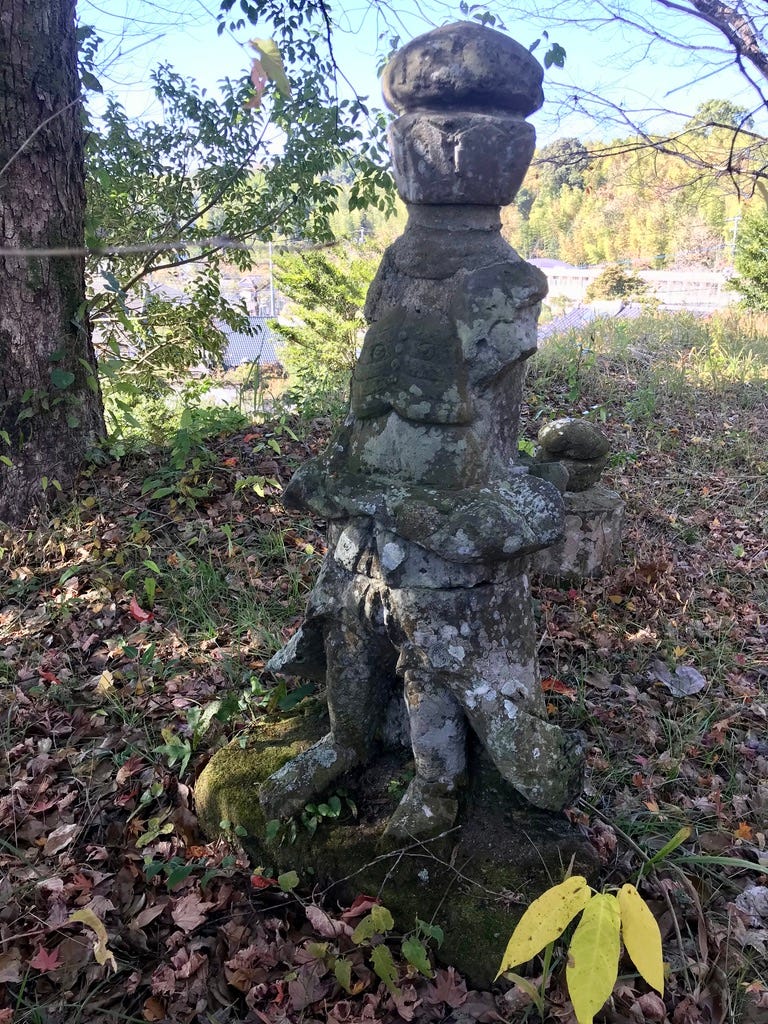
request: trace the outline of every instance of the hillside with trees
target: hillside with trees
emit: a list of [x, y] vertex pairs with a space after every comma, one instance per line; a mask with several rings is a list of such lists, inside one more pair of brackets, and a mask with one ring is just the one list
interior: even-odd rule
[[689, 163], [639, 144], [640, 140], [632, 137], [617, 139], [604, 149], [607, 155], [593, 156], [595, 146], [588, 140], [561, 138], [541, 148], [514, 206], [505, 211], [505, 231], [512, 242], [525, 257], [552, 257], [577, 265], [629, 260], [638, 265], [655, 269], [702, 267], [713, 269], [732, 264], [735, 229], [743, 209], [762, 208], [764, 201], [760, 190], [746, 203], [735, 179], [714, 169], [731, 143], [732, 128], [704, 126], [713, 109], [720, 110], [723, 118], [737, 119], [747, 114], [724, 101], [711, 101], [701, 106], [691, 122], [690, 137], [701, 162], [708, 161], [713, 169], [692, 171]]

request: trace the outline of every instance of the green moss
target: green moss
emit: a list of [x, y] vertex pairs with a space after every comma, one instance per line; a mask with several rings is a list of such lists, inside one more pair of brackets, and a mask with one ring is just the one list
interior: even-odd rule
[[223, 818], [247, 829], [244, 843], [254, 863], [275, 872], [296, 870], [304, 884], [348, 904], [359, 893], [377, 894], [394, 915], [397, 929], [403, 933], [415, 928], [416, 916], [443, 926], [446, 938], [438, 959], [457, 967], [477, 986], [491, 985], [505, 946], [525, 904], [507, 905], [502, 894], [513, 891], [532, 899], [562, 877], [572, 855], [576, 857], [575, 872], [596, 875], [595, 854], [560, 816], [529, 810], [482, 757], [474, 757], [473, 784], [466, 796], [461, 828], [443, 839], [407, 845], [384, 837], [384, 830], [396, 802], [389, 793], [391, 780], [401, 771], [408, 755], [389, 755], [339, 780], [360, 807], [360, 821], [323, 822], [313, 836], [299, 826], [295, 843], [265, 842], [265, 821], [256, 797], [259, 784], [289, 759], [305, 749], [328, 729], [323, 710], [311, 705], [306, 713], [264, 725], [244, 750], [236, 743], [215, 754], [196, 786], [197, 814], [207, 834], [218, 835]]
[[234, 743], [216, 753], [198, 779], [195, 789], [196, 807], [201, 826], [207, 834], [213, 836], [221, 834], [220, 822], [225, 819], [246, 829], [249, 837], [263, 837], [266, 823], [258, 799], [258, 786], [287, 761], [305, 749], [321, 735], [323, 721], [316, 708], [312, 714], [300, 715], [272, 722], [267, 720], [259, 732], [254, 734], [246, 748]]

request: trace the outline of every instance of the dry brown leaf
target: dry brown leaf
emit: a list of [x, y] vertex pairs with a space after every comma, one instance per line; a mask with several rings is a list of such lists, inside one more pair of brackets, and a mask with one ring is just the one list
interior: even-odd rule
[[206, 912], [215, 904], [203, 901], [197, 893], [191, 892], [174, 903], [172, 914], [173, 920], [181, 930], [188, 933], [201, 925], [206, 920]]
[[49, 834], [43, 847], [43, 854], [46, 856], [52, 856], [58, 853], [71, 844], [81, 829], [81, 825], [74, 823], [62, 825], [55, 829]]

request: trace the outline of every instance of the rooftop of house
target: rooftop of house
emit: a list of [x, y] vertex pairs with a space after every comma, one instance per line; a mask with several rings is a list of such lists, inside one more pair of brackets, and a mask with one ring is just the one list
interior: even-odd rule
[[247, 362], [258, 363], [263, 366], [280, 365], [283, 342], [279, 335], [269, 327], [269, 316], [249, 316], [252, 333], [239, 332], [222, 323], [216, 324], [226, 338], [226, 346], [223, 353], [222, 360], [225, 369], [230, 369]]

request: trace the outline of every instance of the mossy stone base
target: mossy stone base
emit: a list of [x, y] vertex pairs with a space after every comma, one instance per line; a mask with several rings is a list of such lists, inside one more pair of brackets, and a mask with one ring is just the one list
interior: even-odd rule
[[254, 863], [273, 873], [294, 869], [305, 885], [328, 889], [337, 900], [350, 902], [358, 894], [378, 895], [394, 915], [397, 929], [405, 933], [414, 927], [416, 917], [441, 925], [446, 937], [438, 959], [457, 968], [478, 988], [491, 985], [511, 931], [528, 902], [560, 878], [574, 856], [574, 872], [594, 877], [598, 869], [594, 851], [571, 827], [564, 816], [535, 811], [523, 803], [479, 752], [473, 758], [472, 780], [464, 799], [459, 827], [441, 839], [409, 844], [385, 838], [383, 832], [407, 781], [408, 753], [384, 754], [341, 779], [336, 789], [345, 790], [360, 809], [357, 821], [323, 822], [312, 837], [300, 825], [295, 843], [265, 842], [266, 823], [257, 798], [258, 785], [291, 757], [306, 748], [327, 730], [327, 720], [318, 703], [306, 702], [306, 710], [291, 717], [264, 723], [245, 748], [236, 743], [216, 753], [198, 780], [195, 792], [199, 821], [210, 837], [220, 834], [223, 819], [248, 831], [243, 841]]

